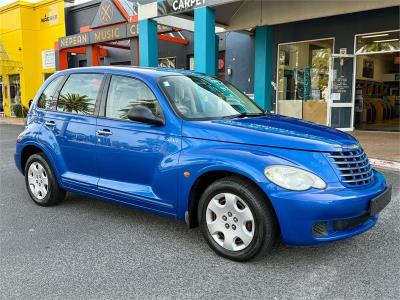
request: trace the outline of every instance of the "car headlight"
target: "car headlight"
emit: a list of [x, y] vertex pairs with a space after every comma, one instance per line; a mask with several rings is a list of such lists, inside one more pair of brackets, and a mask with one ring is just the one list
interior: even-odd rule
[[319, 177], [312, 173], [295, 167], [280, 165], [276, 165], [265, 168], [264, 173], [267, 178], [272, 182], [281, 187], [290, 190], [299, 191], [303, 191], [311, 188], [322, 189], [326, 188], [326, 183]]

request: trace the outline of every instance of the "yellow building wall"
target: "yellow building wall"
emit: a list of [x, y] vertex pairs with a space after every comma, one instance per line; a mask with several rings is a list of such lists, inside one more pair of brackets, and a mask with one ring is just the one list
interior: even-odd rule
[[43, 82], [45, 73], [51, 73], [56, 72], [54, 68], [48, 69], [44, 69], [42, 63], [42, 50], [54, 50], [54, 43], [61, 37], [65, 36], [64, 0], [46, 0], [41, 2], [33, 4], [20, 1], [11, 4], [4, 7], [0, 8], [0, 75], [2, 76], [3, 86], [4, 108], [6, 116], [10, 116], [11, 110], [9, 99], [9, 89], [8, 76], [14, 74], [20, 74], [21, 100], [22, 105], [27, 108], [29, 104], [30, 99], [32, 99]]

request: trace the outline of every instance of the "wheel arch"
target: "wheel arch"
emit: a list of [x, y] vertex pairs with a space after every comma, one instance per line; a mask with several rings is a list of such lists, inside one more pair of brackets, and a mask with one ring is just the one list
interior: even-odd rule
[[218, 180], [227, 177], [235, 176], [248, 182], [254, 186], [265, 197], [264, 200], [268, 202], [272, 209], [276, 220], [279, 224], [277, 216], [274, 208], [267, 194], [259, 185], [255, 179], [251, 177], [246, 174], [241, 173], [234, 170], [220, 169], [215, 169], [213, 170], [209, 170], [205, 172], [198, 176], [192, 185], [190, 189], [188, 202], [188, 210], [185, 215], [185, 220], [189, 228], [194, 228], [199, 225], [198, 214], [198, 207], [201, 196], [204, 191], [209, 185]]
[[26, 164], [30, 156], [31, 156], [38, 153], [43, 153], [43, 154], [54, 171], [57, 178], [58, 178], [58, 175], [57, 168], [53, 159], [53, 158], [49, 152], [41, 145], [37, 143], [27, 143], [29, 144], [25, 144], [21, 150], [20, 159], [20, 166], [23, 173], [24, 173]]

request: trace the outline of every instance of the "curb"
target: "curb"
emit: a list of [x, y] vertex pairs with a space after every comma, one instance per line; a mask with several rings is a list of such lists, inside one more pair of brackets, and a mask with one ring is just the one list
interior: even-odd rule
[[400, 162], [396, 161], [385, 160], [379, 159], [369, 158], [369, 162], [375, 167], [390, 170], [400, 172]]

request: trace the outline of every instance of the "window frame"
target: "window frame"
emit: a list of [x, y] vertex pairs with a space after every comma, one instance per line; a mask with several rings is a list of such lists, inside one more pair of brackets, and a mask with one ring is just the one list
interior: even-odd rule
[[[89, 117], [98, 117], [99, 112], [99, 108], [103, 92], [107, 74], [103, 72], [71, 72], [73, 73], [66, 74], [64, 79], [60, 85], [59, 85], [57, 90], [56, 93], [57, 100], [56, 105], [56, 109], [51, 111], [54, 111], [60, 113]], [[65, 85], [68, 80], [71, 76], [72, 75], [83, 75], [81, 74], [93, 75], [93, 74], [97, 75], [101, 75], [103, 76], [99, 89], [96, 99], [93, 114], [88, 115], [72, 112], [68, 112], [57, 110], [58, 102], [61, 92], [62, 89]]]
[[[34, 104], [35, 105], [35, 109], [42, 111], [51, 111], [49, 112], [57, 111], [56, 109], [57, 105], [58, 97], [59, 90], [61, 85], [63, 85], [67, 76], [63, 75], [65, 74], [59, 74], [61, 75], [57, 76], [52, 80], [45, 86], [40, 94]], [[49, 86], [52, 83], [59, 78], [61, 78], [61, 80], [56, 87], [52, 95], [53, 98], [56, 97], [56, 104], [55, 109], [52, 109], [42, 108], [38, 106], [40, 99], [40, 98], [44, 92]]]
[[107, 117], [106, 114], [106, 110], [109, 90], [111, 82], [113, 76], [118, 77], [123, 77], [139, 81], [145, 85], [151, 92], [154, 95], [155, 99], [158, 103], [160, 108], [161, 114], [160, 118], [162, 118], [164, 122], [164, 126], [166, 125], [166, 121], [164, 111], [161, 104], [160, 100], [157, 97], [150, 85], [148, 84], [143, 80], [134, 76], [127, 75], [123, 74], [118, 74], [110, 73], [105, 76], [107, 76], [102, 94], [101, 102], [100, 104], [98, 118], [99, 118], [116, 121], [133, 123], [134, 124], [138, 124], [150, 126], [154, 126], [154, 125], [141, 122], [131, 121], [133, 120], [128, 119], [124, 119]]

